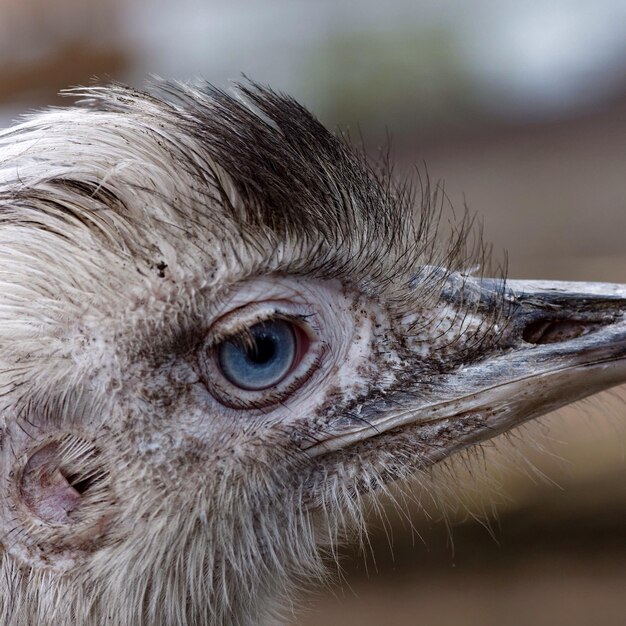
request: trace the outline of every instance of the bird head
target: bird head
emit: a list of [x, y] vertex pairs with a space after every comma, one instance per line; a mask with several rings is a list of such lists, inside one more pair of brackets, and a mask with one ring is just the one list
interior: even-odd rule
[[420, 472], [453, 453], [486, 440], [550, 410], [626, 380], [626, 287], [617, 285], [508, 281], [471, 269], [484, 251], [463, 220], [447, 241], [436, 236], [439, 211], [426, 183], [419, 197], [329, 131], [294, 100], [249, 83], [231, 95], [209, 87], [164, 84], [157, 95], [118, 86], [73, 91], [83, 99], [79, 106], [37, 114], [0, 135], [0, 360], [2, 592], [0, 614], [5, 624], [250, 624], [266, 620], [300, 583], [322, 574], [324, 558], [349, 527], [361, 524], [363, 497]]

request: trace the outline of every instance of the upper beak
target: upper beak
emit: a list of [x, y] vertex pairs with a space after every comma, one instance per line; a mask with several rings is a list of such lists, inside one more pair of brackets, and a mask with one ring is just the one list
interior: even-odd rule
[[626, 382], [626, 285], [591, 283], [533, 281], [508, 281], [471, 278], [452, 273], [446, 281], [441, 297], [451, 305], [470, 302], [477, 313], [489, 311], [503, 301], [506, 306], [505, 322], [491, 348], [443, 374], [429, 384], [427, 394], [403, 390], [362, 407], [359, 422], [340, 420], [331, 426], [329, 437], [310, 448], [309, 453], [316, 456], [392, 430], [415, 428], [428, 454], [425, 463], [437, 462], [456, 450], [492, 437], [528, 420], [607, 388]]

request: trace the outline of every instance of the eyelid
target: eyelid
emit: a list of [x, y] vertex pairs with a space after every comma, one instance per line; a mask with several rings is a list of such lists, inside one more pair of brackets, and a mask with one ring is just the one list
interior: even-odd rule
[[288, 301], [273, 300], [271, 301], [259, 302], [241, 306], [228, 312], [213, 323], [209, 329], [207, 347], [214, 347], [223, 342], [244, 333], [253, 325], [265, 321], [276, 319], [282, 319], [298, 325], [311, 341], [314, 337], [310, 331], [315, 330], [312, 320], [315, 316], [311, 313], [305, 314], [295, 311], [301, 308]]

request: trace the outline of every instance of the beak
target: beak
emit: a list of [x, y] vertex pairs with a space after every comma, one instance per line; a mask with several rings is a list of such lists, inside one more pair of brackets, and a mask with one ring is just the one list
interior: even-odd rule
[[429, 379], [417, 390], [404, 389], [360, 407], [359, 421], [344, 419], [332, 424], [328, 438], [308, 449], [309, 454], [315, 456], [346, 447], [376, 436], [410, 431], [424, 458], [424, 465], [430, 465], [458, 450], [485, 440], [550, 411], [626, 381], [626, 285], [591, 283], [499, 280], [471, 278], [456, 273], [446, 277], [441, 296], [443, 302], [460, 310], [471, 302], [472, 311], [487, 318], [494, 309], [506, 310], [502, 327], [494, 327], [491, 342], [484, 350], [470, 356], [445, 373]]

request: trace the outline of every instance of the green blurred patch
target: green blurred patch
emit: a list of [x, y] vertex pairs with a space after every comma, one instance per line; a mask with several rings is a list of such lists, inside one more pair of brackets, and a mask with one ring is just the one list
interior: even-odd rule
[[411, 26], [405, 28], [359, 32], [339, 32], [331, 34], [323, 47], [314, 54], [303, 74], [306, 90], [315, 91], [316, 100], [321, 98], [320, 111], [322, 119], [348, 127], [356, 120], [365, 127], [384, 128], [386, 124], [392, 124], [394, 128], [418, 133], [438, 125], [458, 126], [475, 117], [479, 112], [472, 93], [472, 86], [458, 38], [454, 31], [444, 25], [433, 27], [423, 28]]

